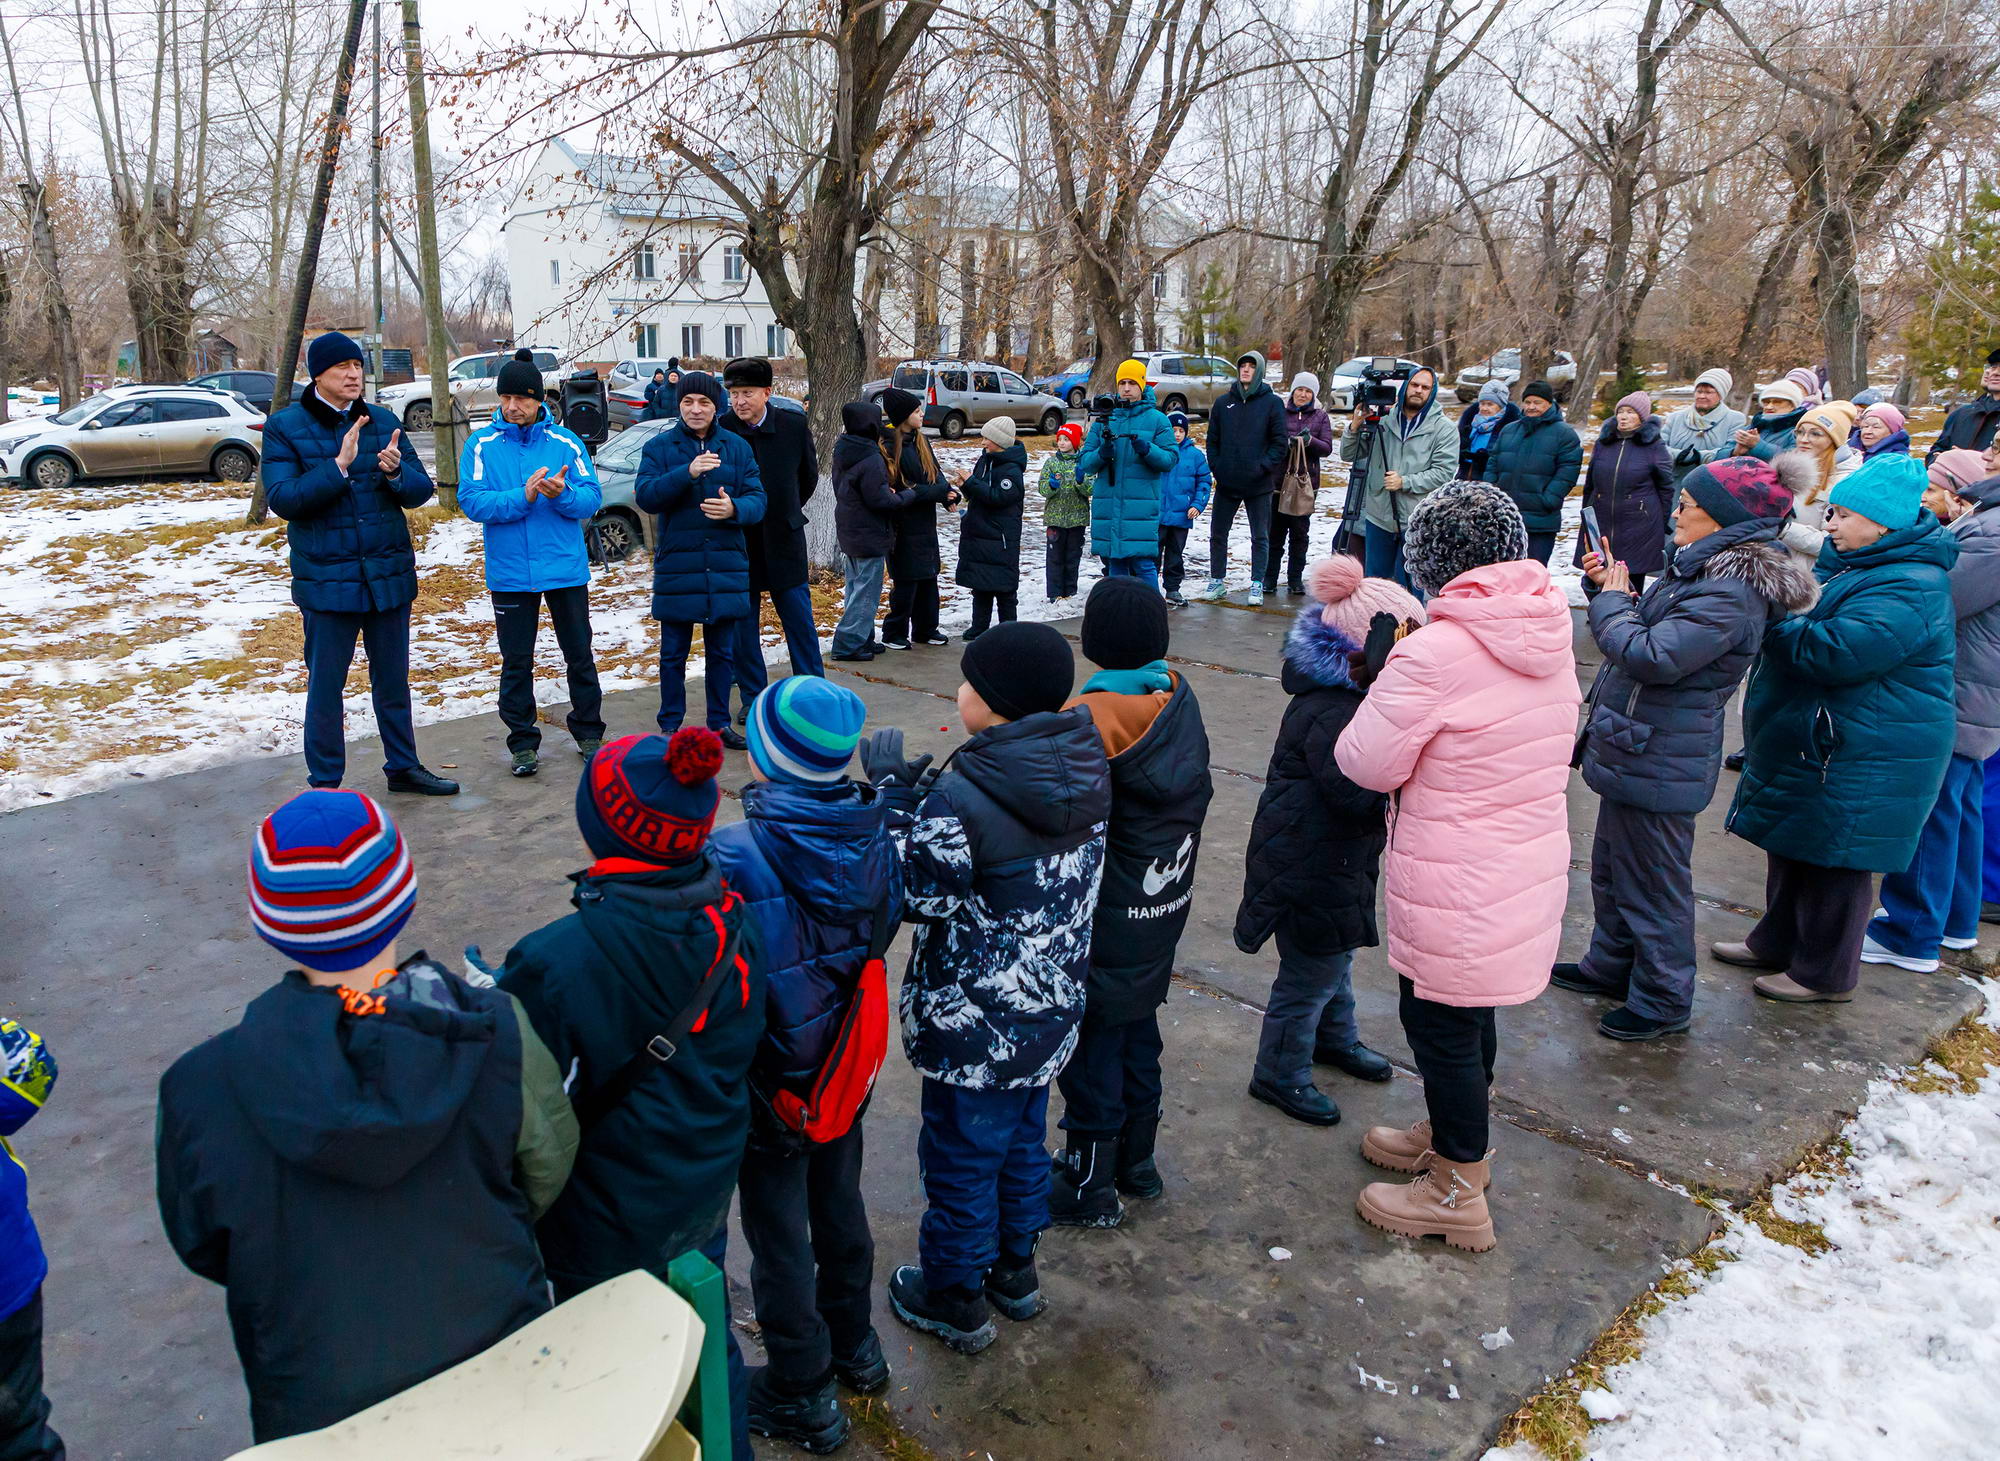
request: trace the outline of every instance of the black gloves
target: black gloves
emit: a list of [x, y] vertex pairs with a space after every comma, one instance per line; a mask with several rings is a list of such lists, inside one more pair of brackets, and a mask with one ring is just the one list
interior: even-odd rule
[[878, 788], [926, 788], [935, 778], [935, 773], [925, 776], [934, 758], [927, 752], [914, 759], [905, 759], [904, 733], [898, 728], [884, 728], [873, 732], [860, 743], [859, 750], [865, 777]]

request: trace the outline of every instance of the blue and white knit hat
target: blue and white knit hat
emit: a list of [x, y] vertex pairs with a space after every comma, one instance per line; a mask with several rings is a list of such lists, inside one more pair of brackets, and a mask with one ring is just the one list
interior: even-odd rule
[[844, 778], [865, 720], [865, 704], [853, 691], [814, 675], [794, 675], [770, 685], [754, 699], [746, 727], [749, 757], [760, 772], [770, 781], [800, 784], [832, 784]]
[[266, 817], [254, 835], [249, 864], [250, 916], [259, 935], [282, 952], [319, 970], [344, 971], [360, 967], [390, 944], [414, 910], [417, 882], [403, 837], [382, 808], [368, 796], [355, 790], [320, 788], [300, 794]]

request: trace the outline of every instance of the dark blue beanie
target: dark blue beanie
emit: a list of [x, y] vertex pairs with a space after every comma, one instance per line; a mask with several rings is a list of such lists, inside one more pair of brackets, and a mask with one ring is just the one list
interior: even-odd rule
[[353, 339], [338, 331], [328, 331], [314, 338], [306, 349], [307, 377], [315, 380], [326, 371], [347, 361], [365, 364], [365, 356], [359, 345]]

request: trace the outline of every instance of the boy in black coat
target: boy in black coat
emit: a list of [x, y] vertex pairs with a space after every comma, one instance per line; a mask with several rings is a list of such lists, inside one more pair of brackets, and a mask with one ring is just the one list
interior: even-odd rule
[[1003, 415], [982, 426], [983, 451], [959, 485], [969, 504], [960, 528], [957, 582], [972, 592], [972, 619], [962, 640], [969, 643], [988, 628], [996, 609], [1000, 623], [1015, 621], [1020, 570], [1019, 564], [1027, 459], [1025, 449], [1017, 443], [1015, 423]]
[[899, 1267], [888, 1286], [892, 1310], [900, 1320], [970, 1355], [997, 1338], [982, 1295], [1010, 1319], [1029, 1320], [1044, 1310], [1033, 1254], [1048, 1217], [1049, 1161], [1044, 1147], [1048, 1086], [1072, 1055], [1082, 1010], [1110, 804], [1109, 778], [1100, 738], [1085, 711], [1062, 709], [1071, 689], [1075, 659], [1062, 635], [1044, 623], [996, 625], [964, 650], [958, 704], [969, 739], [955, 751], [943, 776], [928, 775], [929, 756], [905, 762], [900, 731], [884, 730], [864, 741], [863, 766], [887, 797], [903, 868], [906, 920], [916, 927], [899, 1001], [906, 1053], [923, 1077], [919, 1162], [928, 1204], [919, 1229], [919, 1264]]
[[1309, 1125], [1331, 1126], [1341, 1119], [1339, 1107], [1312, 1083], [1312, 1066], [1324, 1062], [1362, 1080], [1386, 1081], [1392, 1072], [1388, 1060], [1359, 1041], [1351, 987], [1352, 951], [1376, 945], [1376, 883], [1385, 842], [1384, 797], [1348, 781], [1335, 760], [1334, 745], [1363, 701], [1365, 687], [1394, 640], [1368, 645], [1372, 625], [1422, 624], [1425, 611], [1412, 595], [1389, 579], [1364, 578], [1360, 561], [1345, 554], [1319, 559], [1307, 569], [1307, 586], [1315, 602], [1301, 611], [1286, 641], [1282, 685], [1292, 697], [1280, 726], [1248, 844], [1244, 892], [1233, 937], [1240, 950], [1255, 954], [1275, 932], [1280, 962], [1261, 1032], [1250, 1095]]
[[1076, 1052], [1058, 1078], [1065, 1102], [1066, 1151], [1055, 1159], [1050, 1207], [1056, 1225], [1116, 1227], [1124, 1215], [1117, 1193], [1152, 1199], [1164, 1191], [1152, 1157], [1163, 1097], [1158, 1009], [1167, 997], [1176, 947], [1189, 913], [1202, 826], [1213, 791], [1205, 726], [1190, 684], [1167, 667], [1168, 612], [1164, 598], [1138, 578], [1106, 578], [1093, 586], [1081, 625], [1084, 656], [1100, 667], [1070, 706], [1087, 710], [1104, 742], [1113, 790], [1105, 868], [1094, 924], [1085, 1013]]

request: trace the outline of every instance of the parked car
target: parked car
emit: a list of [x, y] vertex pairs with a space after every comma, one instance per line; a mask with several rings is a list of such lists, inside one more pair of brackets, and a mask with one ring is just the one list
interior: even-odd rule
[[140, 386], [113, 387], [60, 413], [16, 426], [0, 427], [0, 481], [56, 490], [85, 478], [210, 473], [225, 481], [248, 481], [257, 467], [264, 414], [245, 404], [237, 395], [207, 388]]
[[[271, 371], [228, 370], [207, 373], [185, 383], [189, 386], [235, 393], [240, 395], [259, 411], [269, 415], [276, 392], [277, 375]], [[290, 401], [295, 404], [304, 393], [307, 383], [303, 381], [294, 381]]]
[[645, 409], [644, 393], [656, 369], [664, 371], [667, 367], [667, 359], [639, 358], [618, 361], [606, 377], [610, 430], [619, 432], [639, 421]]
[[1067, 420], [1065, 401], [1036, 389], [1019, 374], [991, 363], [955, 361], [911, 361], [898, 365], [888, 379], [872, 381], [862, 387], [863, 398], [876, 401], [891, 386], [916, 394], [924, 400], [924, 425], [935, 428], [945, 440], [960, 440], [969, 428], [976, 428], [1002, 415], [1010, 416], [1023, 431], [1052, 436]]
[[1082, 358], [1054, 373], [1037, 378], [1032, 382], [1037, 390], [1061, 399], [1072, 409], [1083, 409], [1087, 404], [1089, 379], [1095, 363], [1091, 358]]
[[675, 423], [670, 418], [650, 421], [634, 421], [592, 454], [602, 492], [601, 507], [589, 525], [599, 556], [606, 561], [621, 561], [644, 543], [643, 514], [635, 503], [636, 472], [647, 440]]
[[[472, 421], [487, 419], [497, 408], [496, 379], [500, 368], [514, 357], [513, 349], [453, 358], [447, 372], [454, 404]], [[431, 380], [427, 374], [409, 383], [383, 388], [376, 403], [396, 412], [408, 432], [431, 431], [434, 422]], [[555, 352], [537, 349], [531, 352], [552, 400], [560, 400], [560, 382], [565, 373]]]
[[1237, 368], [1231, 360], [1174, 352], [1141, 352], [1132, 357], [1147, 365], [1147, 379], [1162, 410], [1189, 412], [1205, 416], [1237, 380]]
[[[1521, 351], [1516, 348], [1503, 350], [1484, 360], [1463, 368], [1453, 383], [1453, 390], [1460, 403], [1469, 404], [1476, 399], [1480, 388], [1490, 379], [1498, 380], [1511, 389], [1519, 383], [1521, 374]], [[1574, 356], [1568, 351], [1557, 351], [1557, 362], [1550, 370], [1547, 378], [1559, 400], [1567, 400], [1575, 381], [1576, 367]]]
[[[1375, 357], [1355, 357], [1339, 364], [1325, 384], [1321, 404], [1331, 413], [1343, 413], [1352, 411], [1357, 389], [1363, 382], [1362, 372]], [[1414, 370], [1425, 367], [1422, 362], [1406, 358], [1397, 358], [1397, 372], [1385, 379], [1400, 383]]]

